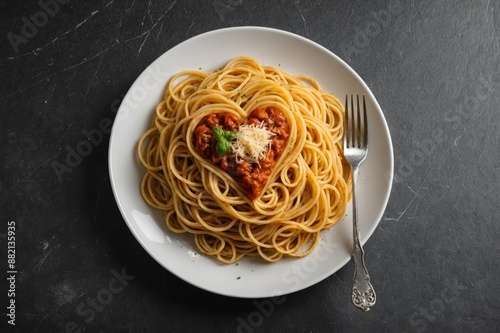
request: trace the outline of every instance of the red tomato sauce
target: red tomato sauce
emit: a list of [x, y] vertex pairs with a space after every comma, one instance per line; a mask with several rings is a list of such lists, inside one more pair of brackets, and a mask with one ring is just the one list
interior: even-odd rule
[[245, 160], [241, 163], [237, 163], [233, 152], [229, 151], [225, 156], [221, 157], [216, 152], [216, 146], [217, 142], [213, 134], [213, 127], [218, 126], [225, 130], [234, 131], [238, 131], [240, 124], [239, 120], [233, 115], [229, 113], [210, 114], [209, 116], [205, 117], [195, 130], [194, 136], [195, 148], [202, 156], [210, 160], [231, 175], [246, 192], [249, 197], [254, 200], [259, 197], [273, 170], [276, 165], [276, 161], [283, 152], [286, 141], [289, 135], [289, 126], [287, 120], [282, 111], [274, 107], [268, 107], [265, 109], [261, 108], [257, 108], [251, 112], [247, 120], [248, 125], [254, 124], [259, 125], [263, 123], [267, 130], [273, 133], [272, 141], [265, 157], [260, 158], [258, 163], [251, 163]]

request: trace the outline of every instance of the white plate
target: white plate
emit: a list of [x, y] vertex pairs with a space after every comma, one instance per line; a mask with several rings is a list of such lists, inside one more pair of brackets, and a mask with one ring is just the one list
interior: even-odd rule
[[360, 170], [360, 228], [362, 243], [366, 242], [375, 229], [384, 212], [389, 197], [393, 175], [393, 156], [391, 139], [383, 114], [375, 98], [363, 80], [342, 60], [322, 46], [292, 33], [261, 27], [238, 27], [213, 31], [191, 38], [168, 51], [151, 64], [136, 80], [125, 97], [118, 111], [111, 134], [109, 152], [109, 167], [112, 187], [119, 208], [128, 226], [138, 241], [155, 260], [176, 276], [200, 288], [222, 295], [253, 298], [279, 296], [306, 288], [324, 279], [337, 271], [350, 260], [352, 236], [349, 205], [347, 216], [333, 227], [322, 234], [320, 244], [310, 256], [299, 259], [285, 259], [273, 264], [266, 263], [256, 258], [247, 258], [234, 265], [220, 264], [213, 258], [199, 254], [191, 235], [180, 235], [170, 232], [164, 225], [160, 212], [148, 206], [141, 197], [139, 186], [145, 170], [140, 164], [136, 155], [137, 141], [149, 127], [156, 106], [163, 96], [163, 90], [169, 78], [177, 72], [189, 69], [216, 70], [232, 58], [244, 55], [254, 57], [263, 64], [277, 67], [292, 74], [307, 74], [318, 80], [325, 91], [332, 93], [343, 101], [346, 93], [362, 93], [366, 94], [369, 113], [369, 153]]

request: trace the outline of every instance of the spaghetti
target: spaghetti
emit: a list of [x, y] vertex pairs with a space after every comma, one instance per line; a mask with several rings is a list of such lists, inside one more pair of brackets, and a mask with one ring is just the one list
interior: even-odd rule
[[[343, 133], [343, 107], [333, 95], [323, 92], [315, 80], [307, 76], [293, 76], [273, 67], [263, 66], [250, 57], [238, 57], [215, 72], [185, 71], [174, 75], [167, 85], [164, 98], [158, 106], [150, 129], [141, 137], [138, 147], [139, 158], [146, 170], [141, 186], [142, 196], [149, 205], [163, 211], [165, 223], [175, 233], [192, 233], [199, 251], [207, 255], [215, 256], [224, 263], [233, 263], [246, 256], [259, 256], [273, 263], [284, 257], [302, 257], [310, 254], [318, 243], [320, 232], [338, 222], [344, 214], [350, 197], [351, 172], [343, 157], [341, 141]], [[286, 119], [287, 133], [279, 147], [280, 153], [267, 173], [266, 181], [253, 196], [242, 186], [241, 179], [225, 170], [197, 146], [200, 138], [194, 133], [214, 115], [220, 118], [224, 115], [237, 120], [239, 124], [245, 124], [254, 110], [268, 110], [275, 108]], [[259, 160], [246, 162], [240, 157], [237, 163], [251, 163], [256, 170], [260, 170]], [[270, 144], [263, 156], [273, 151]], [[265, 128], [256, 121], [253, 127]], [[236, 149], [235, 140], [230, 149]]]

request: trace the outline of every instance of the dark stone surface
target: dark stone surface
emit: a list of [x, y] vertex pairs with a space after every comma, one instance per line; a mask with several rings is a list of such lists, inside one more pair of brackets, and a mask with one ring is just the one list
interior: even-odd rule
[[[16, 327], [19, 332], [71, 332], [72, 325], [83, 332], [307, 332], [491, 332], [500, 331], [500, 262], [500, 207], [499, 99], [500, 3], [495, 1], [335, 1], [261, 1], [239, 0], [193, 1], [74, 1], [54, 7], [54, 0], [35, 2], [4, 1], [0, 3], [0, 100], [1, 220], [1, 331], [14, 328], [7, 324], [7, 221], [16, 222]], [[384, 111], [394, 143], [395, 179], [390, 200], [381, 223], [365, 247], [369, 269], [379, 297], [376, 306], [366, 314], [354, 308], [350, 302], [351, 262], [332, 276], [314, 286], [289, 296], [266, 314], [258, 309], [270, 300], [233, 299], [210, 294], [185, 283], [162, 268], [139, 245], [126, 226], [115, 203], [108, 175], [107, 158], [109, 134], [71, 171], [59, 178], [53, 169], [54, 161], [64, 164], [68, 149], [75, 149], [86, 136], [81, 132], [98, 128], [101, 119], [114, 119], [117, 104], [139, 74], [157, 57], [179, 43], [204, 31], [239, 25], [260, 25], [291, 31], [323, 45], [347, 61], [369, 85]], [[91, 312], [86, 300], [95, 298], [118, 273], [135, 277], [106, 305]], [[30, 30], [24, 27], [29, 19], [38, 19], [39, 28]], [[25, 39], [13, 48], [13, 33]], [[40, 15], [44, 3], [52, 15]], [[241, 320], [256, 324], [242, 329]]]

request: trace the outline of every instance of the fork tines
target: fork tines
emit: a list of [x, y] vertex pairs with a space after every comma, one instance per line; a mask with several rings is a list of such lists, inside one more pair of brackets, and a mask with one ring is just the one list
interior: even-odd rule
[[344, 144], [344, 148], [362, 148], [367, 146], [368, 132], [366, 106], [365, 95], [362, 96], [362, 106], [361, 108], [359, 95], [356, 93], [356, 102], [354, 99], [354, 94], [350, 94], [350, 102], [349, 99], [349, 94], [347, 94], [345, 104], [345, 123]]

